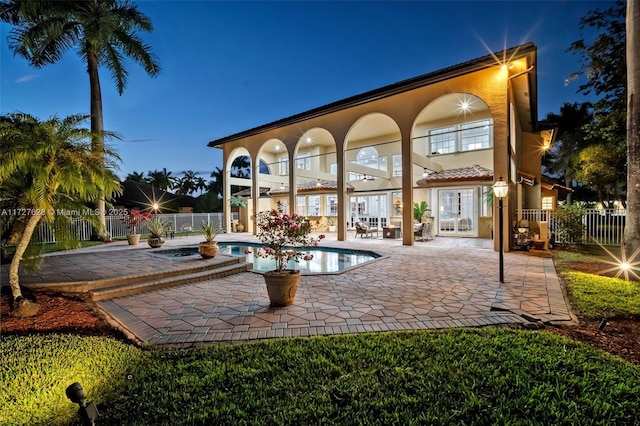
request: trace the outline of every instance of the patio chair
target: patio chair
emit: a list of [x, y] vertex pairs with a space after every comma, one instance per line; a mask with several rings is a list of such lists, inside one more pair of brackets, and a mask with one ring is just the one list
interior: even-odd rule
[[359, 234], [362, 238], [368, 238], [372, 237], [375, 232], [377, 239], [378, 235], [378, 229], [376, 228], [370, 228], [366, 223], [362, 222], [356, 222], [355, 224], [356, 234], [356, 238]]
[[416, 240], [419, 239], [422, 241], [427, 241], [433, 239], [432, 226], [432, 222], [422, 222], [422, 223], [414, 225], [414, 237]]

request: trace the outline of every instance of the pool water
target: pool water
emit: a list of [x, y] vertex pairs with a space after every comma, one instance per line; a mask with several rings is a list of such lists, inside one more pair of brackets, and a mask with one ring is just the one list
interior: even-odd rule
[[[313, 259], [308, 261], [301, 259], [299, 263], [292, 260], [287, 266], [287, 269], [295, 269], [300, 270], [302, 274], [320, 274], [341, 272], [348, 269], [374, 260], [381, 256], [376, 253], [368, 251], [353, 250], [325, 247], [316, 247], [304, 251], [313, 255]], [[255, 253], [264, 246], [263, 245], [250, 243], [219, 243], [221, 253], [241, 256], [245, 256], [247, 262], [253, 264], [253, 269], [259, 271], [267, 271], [275, 269], [276, 265], [275, 259], [258, 257]]]
[[[372, 261], [380, 257], [377, 253], [369, 251], [354, 250], [326, 247], [316, 247], [305, 251], [313, 255], [313, 259], [308, 261], [302, 260], [297, 263], [292, 260], [286, 268], [300, 270], [302, 274], [317, 274], [338, 273]], [[221, 254], [240, 256], [245, 256], [246, 262], [254, 264], [252, 270], [261, 271], [267, 271], [275, 269], [276, 263], [274, 259], [257, 257], [256, 253], [263, 245], [255, 243], [218, 243]], [[175, 258], [198, 255], [197, 247], [183, 247], [183, 248], [159, 251], [154, 254]]]

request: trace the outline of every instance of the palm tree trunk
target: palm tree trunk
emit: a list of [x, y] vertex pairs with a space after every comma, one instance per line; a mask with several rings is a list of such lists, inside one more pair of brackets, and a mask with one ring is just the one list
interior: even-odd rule
[[[88, 52], [87, 56], [88, 70], [90, 81], [90, 101], [91, 123], [91, 131], [93, 132], [91, 148], [94, 153], [104, 154], [104, 137], [103, 133], [104, 129], [101, 90], [98, 68], [98, 62], [97, 57], [94, 52]], [[106, 234], [106, 205], [104, 192], [101, 192], [98, 199], [98, 204], [99, 220], [101, 228], [99, 231], [99, 237], [104, 238]]]
[[37, 307], [34, 308], [34, 304], [25, 300], [21, 292], [19, 281], [19, 267], [22, 257], [26, 250], [33, 234], [37, 226], [40, 221], [41, 217], [37, 215], [34, 215], [29, 218], [16, 249], [16, 251], [10, 265], [9, 274], [9, 282], [13, 297], [14, 303], [14, 314], [21, 316], [33, 316], [37, 311]]
[[625, 250], [628, 255], [632, 255], [635, 251], [640, 249], [640, 221], [638, 216], [640, 212], [640, 120], [640, 92], [640, 60], [638, 54], [640, 50], [640, 4], [635, 0], [627, 0], [626, 21], [627, 90], [627, 155], [628, 159], [627, 174], [627, 204], [626, 221], [624, 234], [625, 242]]

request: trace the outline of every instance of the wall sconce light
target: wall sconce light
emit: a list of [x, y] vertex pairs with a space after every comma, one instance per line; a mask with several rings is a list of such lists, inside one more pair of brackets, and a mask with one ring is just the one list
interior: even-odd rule
[[395, 204], [394, 202], [394, 207], [396, 211], [402, 211], [403, 206], [402, 202], [398, 201]]
[[280, 190], [284, 190], [285, 188], [284, 183], [281, 183], [280, 188]]
[[321, 187], [322, 185], [321, 181], [319, 180], [321, 179], [317, 179], [316, 182], [316, 187]]
[[428, 174], [427, 168], [424, 168], [423, 171], [422, 177], [425, 178], [429, 175]]

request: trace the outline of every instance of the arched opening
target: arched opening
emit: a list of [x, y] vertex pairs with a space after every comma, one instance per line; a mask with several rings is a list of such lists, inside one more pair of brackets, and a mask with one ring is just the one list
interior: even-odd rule
[[493, 117], [486, 103], [477, 96], [466, 93], [452, 93], [437, 98], [421, 111], [415, 122], [412, 133], [412, 147], [414, 154], [413, 180], [416, 184], [413, 199], [417, 202], [426, 201], [433, 217], [436, 235], [446, 236], [490, 237], [493, 210], [489, 205], [491, 199], [485, 195], [491, 190], [493, 163]]
[[289, 207], [288, 194], [290, 168], [289, 159], [289, 150], [281, 139], [270, 139], [263, 144], [258, 154], [260, 165], [258, 172], [257, 184], [259, 188], [258, 205], [258, 211], [263, 211], [275, 208], [279, 201], [286, 212], [290, 211]]
[[224, 183], [229, 199], [228, 205], [230, 213], [230, 228], [232, 232], [238, 231], [243, 229], [251, 229], [252, 223], [252, 203], [250, 202], [252, 195], [252, 172], [251, 157], [247, 150], [243, 148], [238, 148], [232, 152], [228, 159], [226, 168], [227, 172]]
[[349, 197], [347, 216], [348, 228], [355, 229], [357, 223], [365, 223], [368, 227], [380, 229], [392, 225], [400, 227], [402, 220], [402, 173], [401, 136], [399, 127], [393, 119], [383, 113], [372, 113], [359, 118], [349, 130], [345, 144], [345, 180], [353, 190]]
[[335, 232], [335, 228], [338, 214], [337, 179], [338, 175], [335, 139], [330, 132], [322, 128], [312, 128], [303, 133], [296, 144], [293, 168], [295, 187], [295, 205], [293, 211], [309, 218], [316, 230], [324, 232]]

